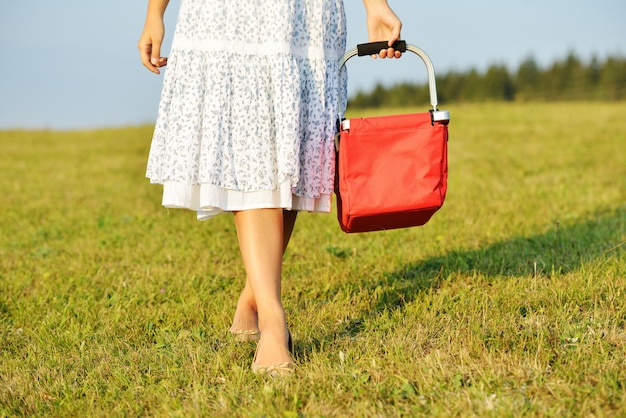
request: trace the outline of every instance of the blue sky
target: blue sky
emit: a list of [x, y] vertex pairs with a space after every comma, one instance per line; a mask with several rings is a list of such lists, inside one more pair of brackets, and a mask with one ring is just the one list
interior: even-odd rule
[[[152, 123], [155, 119], [162, 78], [146, 71], [140, 64], [136, 47], [145, 14], [147, 0], [112, 0], [102, 1], [80, 0], [2, 0], [0, 6], [0, 129], [15, 128], [77, 129]], [[600, 58], [610, 55], [626, 55], [626, 0], [527, 0], [523, 1], [469, 0], [432, 1], [410, 0], [388, 0], [404, 22], [403, 38], [423, 48], [430, 56], [438, 73], [453, 69], [464, 70], [473, 67], [482, 70], [492, 63], [503, 63], [514, 69], [525, 58], [532, 54], [541, 65], [546, 65], [574, 50], [585, 61], [595, 54]], [[420, 81], [424, 80], [424, 70], [416, 56], [393, 62], [373, 61], [349, 62], [350, 92], [370, 88], [377, 82]], [[361, 0], [345, 0], [349, 30], [349, 46], [366, 41], [363, 6]], [[179, 0], [171, 0], [166, 17], [169, 44], [174, 27]], [[423, 99], [427, 108], [428, 98]]]

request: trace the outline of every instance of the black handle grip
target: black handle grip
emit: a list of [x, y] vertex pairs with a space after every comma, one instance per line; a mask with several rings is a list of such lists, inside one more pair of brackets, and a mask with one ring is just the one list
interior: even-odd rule
[[[382, 49], [386, 49], [389, 48], [388, 41], [382, 41], [378, 42], [375, 42], [360, 44], [357, 45], [358, 56], [378, 55]], [[392, 47], [396, 50], [402, 52], [406, 52], [407, 47], [406, 42], [402, 40], [399, 40], [394, 43]]]

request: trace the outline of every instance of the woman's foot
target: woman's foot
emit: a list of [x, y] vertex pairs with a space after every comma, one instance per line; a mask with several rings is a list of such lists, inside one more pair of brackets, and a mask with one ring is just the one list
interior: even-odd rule
[[264, 329], [262, 337], [259, 341], [252, 365], [252, 371], [257, 374], [267, 374], [273, 377], [288, 375], [292, 374], [295, 370], [295, 364], [292, 357], [293, 349], [293, 343], [290, 332], [287, 327], [284, 325], [277, 327], [268, 327]]
[[246, 282], [246, 285], [240, 296], [230, 330], [229, 330], [236, 340], [241, 341], [254, 341], [258, 340], [260, 335], [258, 325], [258, 318], [256, 304], [249, 286]]

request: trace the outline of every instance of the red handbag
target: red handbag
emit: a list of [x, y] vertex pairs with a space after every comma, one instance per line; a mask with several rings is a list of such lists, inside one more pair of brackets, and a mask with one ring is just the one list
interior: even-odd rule
[[[443, 204], [446, 196], [448, 169], [447, 151], [449, 112], [438, 110], [434, 72], [430, 59], [421, 49], [400, 41], [394, 48], [415, 53], [423, 60], [427, 67], [432, 108], [429, 112], [412, 114], [377, 117], [344, 119], [341, 123], [337, 137], [336, 174], [335, 186], [338, 220], [343, 231], [348, 233], [386, 230], [424, 225]], [[340, 62], [341, 68], [350, 57], [375, 54], [388, 44], [384, 42], [363, 44], [345, 54]]]

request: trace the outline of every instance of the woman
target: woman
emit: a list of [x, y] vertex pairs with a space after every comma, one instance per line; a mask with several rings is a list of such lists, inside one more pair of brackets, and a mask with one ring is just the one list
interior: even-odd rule
[[[145, 25], [138, 45], [143, 65], [157, 75], [162, 67], [168, 65], [146, 173], [152, 183], [163, 184], [163, 206], [193, 209], [201, 221], [223, 212], [233, 212], [246, 275], [246, 283], [238, 302], [230, 332], [238, 339], [259, 340], [252, 366], [253, 372], [280, 375], [293, 373], [291, 341], [281, 300], [282, 257], [291, 236], [298, 210], [329, 212], [334, 178], [334, 122], [344, 109], [339, 109], [340, 95], [346, 95], [345, 79], [339, 74], [338, 61], [345, 49], [345, 20], [342, 0], [182, 0], [169, 60], [160, 54], [164, 31], [163, 17], [169, 0], [149, 0]], [[400, 36], [401, 22], [385, 0], [364, 0], [370, 42], [388, 40], [390, 48], [380, 50], [380, 58], [401, 57], [391, 46]]]

